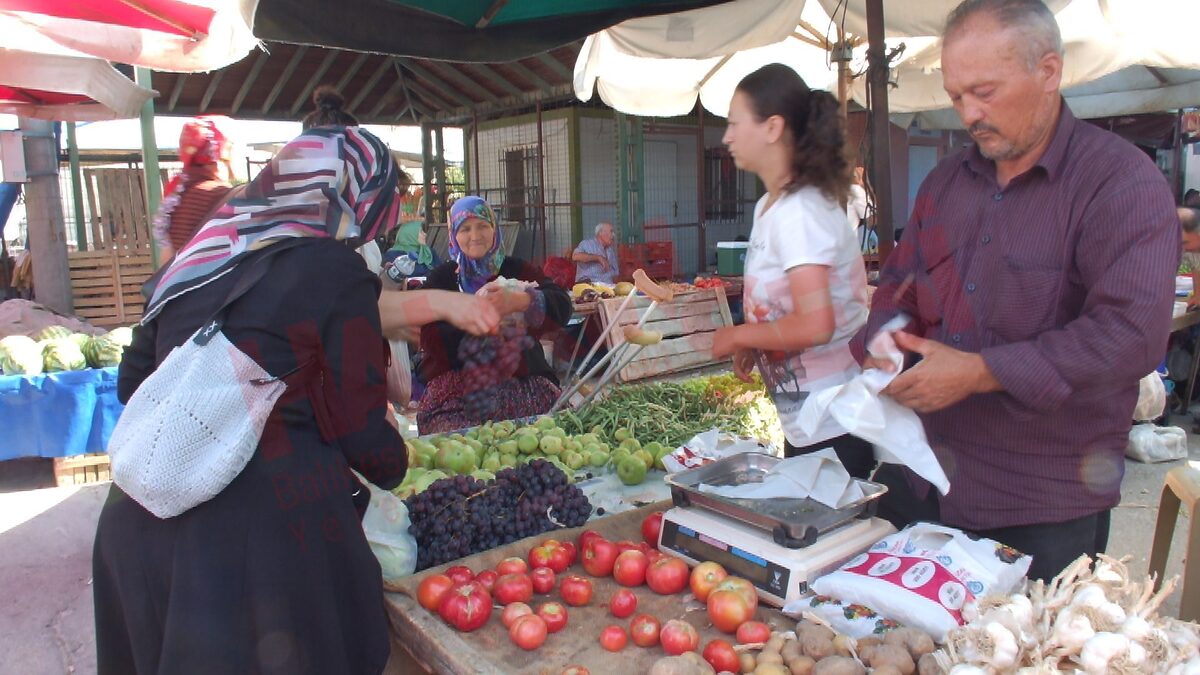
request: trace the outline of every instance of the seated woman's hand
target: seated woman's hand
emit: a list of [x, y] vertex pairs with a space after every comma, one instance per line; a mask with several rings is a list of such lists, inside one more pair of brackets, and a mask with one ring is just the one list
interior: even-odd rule
[[486, 285], [478, 297], [487, 302], [498, 312], [501, 317], [511, 314], [523, 312], [530, 306], [531, 298], [527, 292], [510, 290], [503, 288], [495, 288], [485, 293]]

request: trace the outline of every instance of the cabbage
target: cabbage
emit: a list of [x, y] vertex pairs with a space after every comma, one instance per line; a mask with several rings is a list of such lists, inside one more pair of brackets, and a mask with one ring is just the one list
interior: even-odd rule
[[42, 346], [28, 336], [14, 335], [0, 339], [0, 367], [5, 375], [36, 375], [41, 373], [43, 369]]
[[86, 359], [77, 344], [69, 338], [59, 338], [41, 342], [44, 370], [48, 372], [81, 370], [87, 367]]
[[105, 335], [105, 337], [119, 345], [126, 347], [130, 345], [132, 341], [132, 327], [118, 327]]
[[40, 342], [57, 339], [70, 337], [73, 333], [70, 329], [63, 326], [53, 325], [44, 328], [33, 336], [34, 340]]

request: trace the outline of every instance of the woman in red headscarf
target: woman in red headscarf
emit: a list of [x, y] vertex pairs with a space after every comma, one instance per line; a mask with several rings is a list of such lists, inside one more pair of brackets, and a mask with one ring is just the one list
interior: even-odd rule
[[179, 143], [179, 154], [184, 168], [166, 186], [160, 207], [153, 219], [153, 233], [160, 252], [159, 262], [164, 265], [176, 251], [183, 247], [223, 201], [231, 189], [231, 185], [221, 173], [220, 167], [229, 163], [229, 142], [210, 117], [201, 117], [186, 123], [181, 132]]

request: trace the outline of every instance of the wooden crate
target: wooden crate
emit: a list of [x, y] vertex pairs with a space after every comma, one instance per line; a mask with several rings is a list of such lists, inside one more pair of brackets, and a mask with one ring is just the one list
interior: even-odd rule
[[[659, 305], [644, 326], [644, 330], [661, 332], [664, 336], [661, 343], [644, 348], [617, 376], [618, 381], [627, 382], [728, 362], [728, 359], [713, 359], [711, 351], [714, 333], [718, 328], [733, 325], [726, 296], [723, 287], [678, 294], [670, 303]], [[600, 308], [605, 326], [636, 324], [651, 301], [642, 295], [634, 298], [620, 316], [616, 314], [625, 298], [620, 297], [601, 301]], [[622, 330], [616, 329], [608, 333], [607, 346], [611, 351], [625, 342]]]
[[132, 324], [139, 320], [143, 314], [144, 304], [141, 287], [154, 271], [151, 254], [147, 248], [113, 248], [104, 250], [69, 253], [69, 264], [75, 314], [96, 326], [109, 329]]
[[111, 479], [109, 455], [102, 453], [53, 458], [55, 481], [59, 487], [71, 485], [95, 483]]

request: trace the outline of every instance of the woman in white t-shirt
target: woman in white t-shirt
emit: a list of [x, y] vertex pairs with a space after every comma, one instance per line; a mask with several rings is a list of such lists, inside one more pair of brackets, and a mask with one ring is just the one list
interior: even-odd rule
[[844, 129], [836, 100], [827, 92], [810, 90], [799, 75], [787, 66], [772, 63], [743, 78], [732, 98], [724, 140], [738, 167], [757, 174], [768, 191], [757, 203], [745, 266], [744, 302], [745, 324], [717, 331], [712, 352], [718, 358], [732, 355], [736, 374], [746, 380], [757, 365], [778, 409], [787, 441], [784, 454], [791, 456], [832, 447], [853, 477], [866, 478], [874, 467], [873, 447], [831, 422], [810, 435], [799, 428], [799, 413], [809, 393], [843, 383], [861, 372], [847, 345], [867, 317], [866, 275], [855, 233], [848, 226], [845, 204], [851, 180], [851, 166], [845, 154]]

